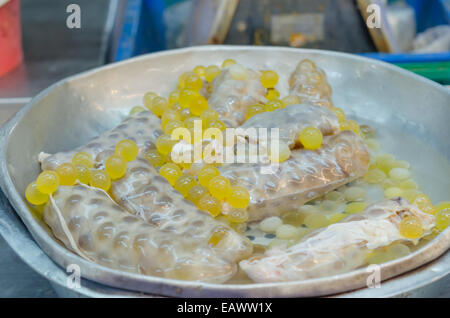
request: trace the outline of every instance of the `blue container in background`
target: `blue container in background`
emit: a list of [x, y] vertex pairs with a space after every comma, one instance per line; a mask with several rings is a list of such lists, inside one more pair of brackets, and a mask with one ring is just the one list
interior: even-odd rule
[[[128, 0], [125, 9], [124, 20], [118, 45], [113, 60], [118, 61], [142, 54], [164, 50], [166, 49], [166, 42], [164, 18], [164, 9], [169, 6], [187, 0]], [[442, 83], [449, 84], [450, 80], [450, 52], [430, 54], [423, 54], [405, 53], [397, 54], [375, 53], [366, 53], [361, 55], [373, 58], [396, 64], [412, 71], [419, 70], [417, 73]], [[446, 24], [450, 24], [450, 0], [405, 0], [409, 5], [414, 8], [416, 16], [417, 33], [420, 33], [431, 27]], [[436, 74], [432, 76], [427, 76], [430, 74]]]
[[416, 14], [417, 32], [420, 33], [431, 27], [450, 23], [450, 0], [405, 0], [409, 5], [414, 8]]
[[166, 48], [165, 29], [163, 14], [165, 6], [164, 0], [128, 0], [125, 11], [121, 35], [114, 58], [115, 61], [119, 61], [133, 57], [138, 55], [167, 49]]
[[[433, 27], [440, 25], [450, 25], [450, 0], [405, 0], [414, 9], [416, 17], [417, 33], [421, 33], [427, 29]], [[417, 63], [450, 61], [450, 52], [444, 52], [442, 53], [419, 54], [409, 53], [390, 54], [384, 53], [366, 53], [362, 55], [392, 63]]]

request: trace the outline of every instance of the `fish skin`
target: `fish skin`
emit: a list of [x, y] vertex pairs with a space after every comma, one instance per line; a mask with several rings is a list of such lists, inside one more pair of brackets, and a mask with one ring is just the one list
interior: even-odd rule
[[[268, 129], [279, 128], [279, 141], [287, 144], [291, 149], [300, 146], [298, 139], [299, 135], [306, 127], [311, 126], [319, 129], [324, 136], [336, 134], [340, 131], [339, 123], [335, 113], [324, 107], [318, 107], [312, 104], [305, 103], [301, 104], [291, 105], [281, 109], [271, 112], [265, 112], [254, 116], [249, 119], [239, 127], [244, 129], [253, 128], [266, 128]], [[249, 142], [252, 142], [251, 137]]]
[[[261, 220], [269, 216], [277, 216], [296, 209], [303, 204], [362, 176], [367, 172], [370, 158], [366, 144], [361, 137], [350, 131], [343, 131], [335, 135], [325, 137], [323, 146], [317, 150], [294, 149], [289, 159], [281, 163], [275, 173], [263, 172], [269, 165], [260, 163], [252, 164], [229, 164], [219, 167], [221, 174], [230, 180], [231, 184], [245, 187], [250, 192], [250, 203], [247, 209], [249, 214], [249, 221]], [[224, 205], [225, 214], [228, 206]]]
[[213, 90], [208, 100], [209, 107], [212, 109], [217, 111], [219, 115], [219, 119], [223, 121], [227, 127], [237, 127], [245, 121], [245, 115], [247, 107], [253, 104], [264, 104], [266, 101], [265, 94], [266, 90], [262, 85], [260, 81], [260, 77], [259, 73], [249, 69], [247, 69], [248, 77], [244, 80], [236, 80], [231, 77], [228, 69], [224, 69], [218, 77], [216, 77], [212, 83], [212, 88]]
[[[195, 218], [183, 222], [186, 232], [182, 234], [174, 233], [169, 226], [163, 227], [145, 221], [140, 218], [129, 213], [123, 208], [116, 204], [104, 191], [83, 185], [76, 186], [61, 186], [51, 199], [44, 209], [44, 219], [51, 229], [56, 238], [63, 242], [66, 247], [86, 259], [107, 267], [135, 273], [161, 277], [185, 280], [222, 283], [228, 280], [236, 273], [237, 267], [236, 261], [231, 261], [228, 255], [225, 255], [220, 242], [215, 248], [208, 243], [208, 238], [201, 240], [195, 237], [202, 234], [204, 239], [207, 234], [203, 234], [197, 223], [203, 222], [208, 215], [199, 215]], [[176, 225], [177, 219], [177, 212], [173, 211], [171, 223]]]
[[329, 276], [347, 272], [367, 264], [366, 256], [371, 250], [389, 245], [398, 241], [418, 241], [404, 238], [400, 234], [398, 229], [402, 216], [415, 215], [421, 220], [424, 230], [422, 237], [428, 235], [434, 226], [435, 221], [434, 216], [420, 211], [418, 207], [410, 204], [407, 200], [399, 197], [394, 199], [374, 204], [361, 213], [351, 215], [343, 220], [325, 228], [314, 231], [302, 239], [296, 244], [290, 247], [275, 247], [266, 251], [264, 255], [248, 259], [240, 262], [241, 269], [254, 281], [258, 283], [279, 282], [302, 280]]
[[[168, 181], [158, 174], [155, 168], [144, 159], [139, 158], [129, 163], [126, 175], [120, 179], [113, 181], [110, 192], [113, 199], [129, 212], [152, 224], [156, 225], [163, 230], [168, 230], [181, 237], [189, 237], [193, 245], [203, 246], [208, 244], [208, 240], [218, 228], [225, 229], [228, 233], [217, 248], [222, 254], [222, 258], [235, 262], [247, 257], [251, 254], [252, 248], [248, 239], [238, 234], [228, 226], [211, 217], [208, 213], [198, 209], [194, 204], [186, 199], [170, 185]], [[192, 220], [198, 220], [196, 228], [191, 227]], [[177, 218], [172, 217], [177, 213]]]
[[70, 163], [74, 155], [79, 152], [85, 152], [91, 155], [93, 159], [95, 168], [102, 168], [106, 159], [114, 153], [115, 145], [120, 141], [124, 139], [129, 139], [135, 141], [142, 153], [148, 149], [155, 148], [155, 144], [156, 138], [162, 134], [160, 119], [148, 111], [144, 111], [130, 116], [125, 119], [117, 126], [110, 130], [103, 133], [86, 144], [69, 151], [61, 152], [54, 154], [41, 153], [38, 158], [41, 165], [42, 170], [55, 170], [61, 163]]
[[329, 108], [333, 108], [332, 95], [332, 88], [328, 82], [327, 77], [324, 71], [318, 67], [317, 67], [315, 63], [308, 59], [300, 61], [296, 68], [292, 73], [289, 79], [290, 94], [297, 96], [301, 99], [302, 102], [309, 102], [319, 106], [323, 106]]

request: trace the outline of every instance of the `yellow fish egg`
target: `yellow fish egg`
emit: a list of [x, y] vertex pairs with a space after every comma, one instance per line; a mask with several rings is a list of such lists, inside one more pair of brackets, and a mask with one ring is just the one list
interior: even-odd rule
[[151, 163], [154, 167], [158, 167], [163, 165], [165, 162], [165, 157], [161, 154], [155, 149], [151, 150], [150, 150], [144, 154], [144, 158]]
[[399, 233], [404, 237], [410, 239], [415, 239], [420, 237], [423, 233], [423, 228], [420, 220], [418, 217], [411, 215], [412, 216], [407, 216], [402, 219], [399, 225]]
[[222, 65], [221, 65], [223, 69], [230, 67], [235, 64], [238, 63], [233, 59], [227, 59], [223, 61]]
[[196, 101], [200, 95], [198, 92], [198, 91], [191, 89], [185, 88], [180, 91], [179, 101], [179, 105], [183, 108], [190, 108], [192, 103]]
[[235, 186], [231, 188], [231, 190], [230, 195], [227, 200], [230, 205], [235, 208], [245, 208], [249, 205], [250, 199], [250, 195], [247, 189], [243, 187], [239, 186]]
[[378, 169], [371, 169], [364, 175], [364, 179], [370, 184], [380, 184], [387, 179], [386, 174], [382, 171]]
[[200, 209], [208, 212], [214, 217], [218, 216], [221, 212], [221, 208], [220, 201], [216, 198], [212, 196], [209, 194], [204, 194], [200, 199], [198, 203], [198, 208]]
[[208, 66], [205, 70], [205, 78], [208, 82], [212, 82], [216, 77], [220, 75], [221, 71], [220, 68], [214, 65], [210, 65], [212, 66]]
[[207, 165], [207, 166], [204, 167], [199, 171], [197, 176], [200, 184], [201, 185], [205, 187], [208, 187], [210, 182], [212, 178], [217, 176], [221, 174], [220, 173], [218, 169], [212, 166]]
[[204, 77], [205, 75], [205, 73], [206, 67], [201, 65], [197, 65], [199, 66], [196, 66], [193, 70], [195, 73], [201, 77]]
[[124, 176], [127, 170], [127, 165], [125, 159], [121, 156], [116, 154], [107, 158], [105, 162], [105, 169], [108, 175], [114, 180], [121, 178]]
[[143, 103], [146, 108], [149, 109], [151, 108], [151, 106], [153, 99], [154, 98], [158, 96], [156, 93], [152, 92], [148, 92], [144, 94], [143, 99]]
[[336, 223], [344, 219], [347, 215], [348, 214], [342, 213], [336, 213], [331, 215], [330, 215], [328, 219], [331, 225], [332, 224]]
[[169, 105], [172, 106], [179, 101], [180, 90], [178, 89], [175, 90], [169, 93], [168, 100]]
[[336, 107], [331, 108], [331, 110], [334, 114], [335, 114], [338, 119], [339, 123], [344, 123], [346, 120], [346, 115], [344, 111], [340, 108]]
[[188, 89], [192, 89], [196, 91], [202, 90], [201, 89], [203, 85], [203, 82], [200, 76], [195, 73], [190, 73], [192, 74], [188, 74], [184, 79], [184, 87]]
[[147, 110], [144, 107], [140, 106], [136, 106], [134, 107], [130, 110], [130, 111], [129, 115], [133, 115], [141, 112]]
[[156, 98], [155, 96], [151, 102], [151, 105], [149, 109], [150, 110], [157, 116], [159, 117], [163, 114], [165, 110], [169, 109], [169, 104], [167, 100], [163, 97], [157, 96]]
[[91, 173], [92, 176], [90, 182], [90, 186], [98, 188], [107, 191], [110, 189], [111, 183], [111, 179], [109, 175], [103, 170], [93, 170]]
[[48, 194], [45, 194], [41, 192], [37, 189], [36, 182], [31, 182], [27, 187], [25, 191], [25, 196], [28, 202], [34, 205], [39, 205], [43, 204], [47, 202], [49, 197]]
[[348, 214], [353, 214], [361, 212], [367, 207], [367, 204], [364, 202], [352, 202], [348, 204], [347, 205], [344, 211]]
[[266, 103], [264, 107], [265, 107], [265, 111], [271, 112], [276, 110], [279, 109], [283, 108], [284, 106], [283, 102], [280, 99], [276, 98], [271, 100], [270, 100]]
[[177, 180], [182, 174], [180, 167], [174, 163], [166, 163], [161, 167], [159, 172], [161, 176], [162, 176], [172, 185], [174, 185]]
[[302, 144], [305, 149], [314, 150], [315, 150], [321, 147], [323, 139], [323, 136], [321, 132], [318, 128], [309, 126], [310, 127], [307, 127], [300, 133], [299, 138], [300, 143]]
[[226, 216], [229, 222], [239, 224], [244, 223], [248, 220], [249, 216], [247, 211], [244, 209], [231, 209]]
[[256, 105], [251, 105], [247, 108], [246, 115], [246, 119], [248, 119], [258, 114], [266, 112], [265, 111], [265, 109], [263, 105], [255, 104]]
[[266, 88], [271, 88], [275, 87], [278, 82], [279, 78], [278, 74], [275, 71], [269, 70], [265, 71], [263, 71], [260, 78], [261, 84]]
[[304, 224], [309, 228], [316, 229], [314, 228], [319, 228], [328, 226], [329, 225], [329, 221], [327, 217], [324, 215], [319, 213], [315, 213], [313, 214], [307, 215], [304, 220]]
[[57, 167], [56, 172], [59, 176], [60, 184], [66, 186], [70, 186], [75, 184], [77, 179], [77, 173], [75, 167], [72, 163], [63, 163]]
[[139, 149], [135, 142], [129, 139], [125, 139], [118, 142], [115, 147], [115, 154], [120, 156], [124, 158], [124, 160], [128, 162], [131, 161], [135, 160], [138, 154], [139, 150]]
[[189, 190], [197, 184], [193, 176], [186, 174], [182, 174], [176, 181], [173, 187], [185, 197], [187, 196]]
[[91, 155], [85, 152], [79, 152], [75, 154], [72, 159], [72, 164], [77, 165], [84, 165], [90, 168], [94, 167], [93, 166], [93, 160]]
[[165, 156], [167, 156], [172, 150], [173, 146], [174, 146], [176, 141], [172, 140], [171, 137], [172, 136], [164, 135], [160, 135], [156, 140], [155, 144], [158, 151], [160, 153]]
[[225, 177], [219, 175], [212, 178], [211, 179], [208, 184], [208, 188], [212, 196], [220, 200], [222, 200], [225, 198], [230, 196], [231, 188], [230, 181]]
[[207, 188], [201, 185], [195, 185], [189, 189], [187, 194], [186, 198], [195, 204], [198, 205], [198, 203], [201, 197], [208, 192]]
[[448, 207], [446, 208], [440, 209], [436, 214], [436, 226], [439, 231], [442, 231], [446, 229], [450, 224], [450, 207]]
[[211, 120], [206, 124], [206, 128], [216, 128], [223, 131], [224, 130], [226, 129], [226, 126], [222, 121], [218, 120]]
[[182, 118], [181, 113], [176, 110], [172, 109], [168, 109], [162, 114], [161, 119], [161, 126], [164, 128], [167, 123], [172, 121], [181, 120], [182, 120]]
[[163, 132], [167, 135], [171, 136], [172, 132], [177, 128], [185, 128], [184, 122], [183, 122], [180, 120], [175, 120], [166, 123], [163, 129]]
[[42, 193], [47, 194], [51, 194], [55, 192], [58, 188], [60, 184], [60, 182], [58, 174], [54, 171], [47, 170], [42, 172], [41, 172], [36, 181], [36, 185], [37, 189], [38, 190]]
[[207, 101], [206, 98], [200, 95], [191, 103], [189, 108], [191, 113], [196, 116], [200, 116], [203, 112], [207, 110], [209, 106]]
[[220, 227], [216, 229], [215, 229], [208, 241], [208, 244], [213, 246], [217, 246], [220, 242], [226, 238], [229, 233], [229, 229], [228, 229], [225, 227]]
[[266, 99], [268, 100], [277, 99], [280, 97], [280, 93], [275, 89], [271, 88], [272, 89], [268, 89], [268, 91], [266, 95]]
[[75, 165], [75, 167], [77, 178], [78, 181], [84, 184], [90, 184], [90, 183], [92, 176], [90, 168], [84, 165]]

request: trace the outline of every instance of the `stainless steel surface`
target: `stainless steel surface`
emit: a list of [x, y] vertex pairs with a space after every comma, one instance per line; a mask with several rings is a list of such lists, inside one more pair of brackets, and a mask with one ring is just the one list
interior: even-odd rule
[[[48, 280], [41, 276], [23, 261], [0, 235], [0, 253], [2, 256], [0, 259], [0, 286], [3, 286], [0, 290], [0, 298], [9, 297], [53, 297], [56, 295]], [[3, 217], [4, 212], [0, 206], [0, 232], [7, 235], [4, 231], [5, 227], [4, 222], [6, 221]], [[21, 221], [17, 219], [18, 224]]]
[[450, 258], [450, 252], [448, 252], [436, 260], [407, 273], [381, 283], [380, 288], [366, 288], [338, 295], [343, 298], [356, 297], [366, 298], [369, 297], [443, 297], [450, 298], [450, 272], [449, 268]]
[[[5, 297], [54, 297], [56, 294], [48, 280], [40, 275], [23, 261], [14, 251], [0, 234], [0, 255], [3, 255], [0, 259], [0, 286], [3, 286], [0, 290], [0, 298]], [[32, 98], [14, 98], [12, 99], [0, 99], [0, 126], [14, 115], [18, 111], [29, 102]], [[1, 202], [7, 201], [0, 198], [0, 222], [6, 222]], [[4, 197], [3, 193], [0, 193], [0, 197]], [[20, 222], [16, 216], [17, 222]], [[4, 233], [1, 229], [0, 233]], [[13, 224], [15, 220], [10, 223]]]
[[0, 126], [2, 126], [8, 120], [31, 100], [31, 98], [15, 98], [1, 99], [0, 97]]
[[[67, 276], [63, 269], [58, 266], [46, 255], [42, 252], [8, 202], [0, 190], [0, 235], [4, 237], [9, 245], [1, 249], [4, 260], [0, 264], [5, 264], [10, 266], [14, 265], [14, 268], [7, 268], [0, 271], [0, 286], [12, 286], [8, 289], [0, 291], [0, 297], [52, 297], [56, 294], [49, 288], [48, 281], [59, 297], [152, 297], [151, 295], [110, 288], [87, 280], [82, 279], [80, 289], [71, 289], [67, 287], [66, 282]], [[450, 252], [448, 252], [437, 260], [399, 277], [382, 283], [380, 289], [362, 289], [332, 297], [450, 297], [450, 277], [448, 267], [450, 260]]]
[[[425, 192], [430, 193], [433, 201], [449, 199], [450, 147], [447, 137], [450, 133], [450, 127], [446, 124], [450, 113], [450, 93], [439, 85], [388, 64], [355, 56], [323, 51], [298, 50], [283, 48], [226, 47], [199, 47], [154, 54], [111, 65], [73, 77], [58, 83], [41, 93], [2, 130], [2, 144], [0, 156], [1, 187], [28, 229], [44, 251], [65, 268], [69, 264], [79, 264], [83, 277], [113, 286], [165, 295], [186, 296], [302, 296], [333, 294], [365, 286], [367, 275], [365, 269], [331, 277], [304, 281], [274, 284], [220, 285], [168, 280], [125, 273], [105, 268], [81, 259], [67, 250], [54, 240], [46, 227], [31, 215], [22, 195], [26, 185], [37, 175], [39, 168], [36, 156], [39, 151], [54, 152], [72, 148], [85, 142], [102, 131], [117, 124], [133, 105], [139, 104], [144, 91], [151, 90], [165, 94], [174, 86], [174, 77], [195, 65], [218, 63], [231, 55], [243, 64], [259, 69], [265, 67], [276, 69], [282, 74], [280, 81], [284, 84], [289, 73], [300, 59], [309, 58], [325, 69], [334, 90], [334, 102], [352, 116], [356, 116], [363, 122], [369, 122], [382, 128], [380, 139], [386, 140], [386, 149], [402, 156], [408, 156], [414, 167], [417, 162], [419, 168], [426, 167], [427, 175], [420, 175], [421, 168], [416, 172]], [[384, 264], [381, 268], [382, 278], [387, 279], [418, 267], [436, 258], [447, 251], [450, 244], [450, 229], [446, 229], [437, 239], [407, 257]], [[65, 273], [53, 264], [44, 271], [51, 280], [65, 286]], [[444, 260], [441, 272], [431, 277], [432, 281], [449, 274], [450, 263]], [[400, 139], [393, 138], [382, 129], [389, 128], [408, 136], [398, 135]], [[413, 138], [424, 147], [418, 156], [417, 145], [406, 138]], [[416, 285], [415, 276], [408, 278], [408, 286]], [[404, 281], [395, 289], [408, 290]], [[90, 293], [94, 295], [104, 293], [103, 288]], [[112, 290], [114, 295], [122, 295], [121, 291]], [[283, 94], [286, 87], [279, 87]]]

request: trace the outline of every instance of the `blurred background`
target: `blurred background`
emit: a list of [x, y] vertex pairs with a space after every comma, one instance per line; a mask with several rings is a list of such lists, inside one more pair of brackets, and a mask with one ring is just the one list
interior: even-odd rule
[[[269, 45], [330, 50], [362, 55], [392, 63], [444, 85], [450, 85], [450, 0], [94, 0], [0, 0], [0, 126], [40, 91], [65, 77], [106, 64], [153, 52], [205, 44], [251, 45]], [[0, 238], [0, 296], [45, 297], [56, 296], [47, 281], [30, 270]]]
[[[117, 0], [0, 0], [0, 98], [30, 97], [55, 82], [70, 75], [108, 63], [122, 60], [145, 53], [203, 44], [272, 45], [332, 50], [365, 55], [393, 63], [444, 84], [450, 84], [449, 64], [450, 58], [450, 0]], [[79, 28], [70, 28], [68, 22], [73, 22], [70, 4], [79, 5]], [[381, 10], [372, 14], [370, 9], [375, 3]], [[367, 28], [372, 24], [379, 20], [381, 28]], [[376, 13], [381, 14], [374, 20]]]

